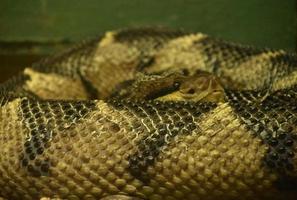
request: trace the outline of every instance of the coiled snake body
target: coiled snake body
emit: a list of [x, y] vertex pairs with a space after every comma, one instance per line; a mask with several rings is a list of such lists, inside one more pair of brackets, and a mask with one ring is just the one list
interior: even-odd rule
[[193, 34], [159, 28], [146, 28], [109, 32], [99, 38], [82, 44], [77, 47], [57, 56], [53, 56], [25, 69], [20, 75], [13, 78], [0, 86], [0, 197], [11, 199], [36, 199], [44, 197], [67, 199], [200, 199], [297, 199], [297, 102], [297, 55], [278, 50], [259, 49], [223, 41], [198, 33]]

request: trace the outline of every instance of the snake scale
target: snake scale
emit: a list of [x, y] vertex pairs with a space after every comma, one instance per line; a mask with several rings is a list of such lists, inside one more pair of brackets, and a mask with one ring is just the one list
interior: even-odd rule
[[227, 199], [268, 199], [272, 200], [297, 199], [297, 84], [297, 55], [280, 50], [263, 49], [224, 41], [199, 33], [190, 33], [159, 28], [140, 28], [109, 32], [98, 38], [85, 42], [61, 54], [52, 56], [28, 67], [21, 73], [0, 85], [0, 197], [7, 199], [39, 199], [43, 197], [65, 199], [163, 199], [172, 200], [183, 199], [204, 200]]

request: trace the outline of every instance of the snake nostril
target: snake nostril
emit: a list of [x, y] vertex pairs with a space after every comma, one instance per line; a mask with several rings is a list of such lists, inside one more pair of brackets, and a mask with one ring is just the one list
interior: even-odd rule
[[187, 69], [182, 69], [182, 73], [184, 76], [188, 76], [189, 74], [189, 70]]
[[189, 94], [194, 94], [195, 93], [195, 89], [191, 88], [186, 92]]

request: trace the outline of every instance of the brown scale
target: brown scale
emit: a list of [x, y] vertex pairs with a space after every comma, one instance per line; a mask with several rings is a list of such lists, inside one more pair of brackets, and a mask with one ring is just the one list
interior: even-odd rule
[[115, 36], [115, 40], [119, 42], [127, 43], [131, 43], [137, 41], [141, 41], [145, 44], [148, 39], [153, 40], [160, 41], [169, 40], [169, 39], [178, 37], [186, 34], [185, 32], [181, 31], [174, 31], [164, 28], [140, 28], [131, 30], [130, 29], [119, 31]]
[[[192, 104], [187, 102], [172, 102], [150, 101], [144, 103], [127, 101], [117, 101], [115, 100], [110, 102], [116, 109], [125, 110], [132, 112], [141, 119], [143, 119], [144, 124], [139, 124], [140, 127], [144, 125], [151, 127], [147, 135], [140, 139], [137, 145], [138, 151], [129, 157], [129, 169], [131, 174], [143, 182], [148, 183], [150, 178], [148, 176], [146, 172], [148, 166], [153, 165], [161, 150], [163, 150], [177, 135], [190, 135], [197, 127], [194, 122], [195, 118], [199, 117], [200, 115], [208, 112], [216, 107], [216, 104], [212, 103], [199, 104], [201, 103]], [[145, 119], [153, 119], [153, 124], [150, 124], [150, 120]], [[155, 112], [164, 111], [161, 115]], [[166, 115], [169, 116], [169, 121], [166, 120]], [[161, 120], [156, 120], [157, 118], [161, 118]]]
[[30, 78], [28, 76], [21, 74], [18, 75], [10, 79], [4, 83], [0, 85], [0, 107], [12, 100], [17, 98], [24, 97], [33, 98], [38, 99], [38, 97], [29, 91], [24, 88], [23, 87], [24, 83]]
[[[152, 119], [157, 126], [150, 130], [149, 135], [142, 139], [138, 145], [139, 152], [135, 155], [129, 156], [130, 170], [133, 175], [146, 183], [150, 180], [145, 171], [149, 165], [153, 164], [155, 159], [163, 148], [175, 137], [182, 134], [186, 135], [191, 133], [197, 128], [193, 121], [195, 117], [199, 117], [202, 113], [206, 113], [216, 105], [209, 102], [224, 102], [224, 91], [218, 79], [213, 75], [202, 71], [198, 71], [193, 76], [189, 76], [186, 70], [176, 73], [161, 75], [154, 78], [150, 76], [142, 76], [131, 83], [133, 84], [126, 87], [120, 88], [118, 98], [123, 98], [138, 100], [158, 99], [160, 101], [149, 103], [145, 103], [141, 106], [133, 103], [131, 101], [123, 102], [124, 105], [118, 102], [116, 107], [128, 107], [130, 111], [135, 112], [135, 115], [141, 118]], [[204, 104], [199, 104], [191, 105], [185, 101], [202, 102], [208, 102]], [[157, 116], [156, 109], [162, 116]], [[147, 124], [148, 128], [152, 126]]]
[[[284, 78], [293, 71], [296, 71], [296, 67], [297, 60], [295, 54], [290, 54], [280, 50], [279, 51], [267, 49], [259, 49], [252, 47], [236, 44], [219, 40], [205, 35], [203, 38], [196, 41], [192, 39], [191, 45], [186, 49], [179, 50], [177, 43], [175, 48], [169, 46], [168, 55], [165, 50], [162, 52], [162, 56], [155, 56], [160, 60], [156, 59], [155, 69], [162, 68], [162, 65], [166, 65], [166, 61], [171, 61], [172, 68], [174, 67], [179, 68], [174, 65], [188, 67], [191, 71], [201, 69], [213, 73], [220, 78], [223, 83], [224, 87], [237, 90], [238, 89], [262, 89], [270, 86], [272, 78], [275, 80]], [[185, 53], [196, 55], [192, 57], [188, 55], [186, 56], [184, 61], [182, 57], [177, 59], [173, 59], [169, 56], [176, 57]], [[193, 59], [195, 63], [190, 63], [189, 66], [186, 65], [188, 57], [192, 60]], [[185, 43], [191, 41], [190, 37], [187, 39], [181, 40], [181, 47], [185, 41]], [[165, 55], [169, 57], [167, 59], [161, 57]], [[178, 59], [178, 64], [173, 63]], [[195, 65], [194, 67], [190, 67], [191, 65]]]
[[[37, 71], [39, 72], [48, 73], [55, 73], [60, 75], [67, 76], [73, 78], [79, 78], [79, 69], [83, 66], [89, 65], [92, 61], [94, 53], [98, 43], [101, 39], [103, 37], [97, 37], [99, 38], [92, 39], [88, 41], [83, 42], [80, 44], [59, 54], [46, 58], [34, 64], [32, 68]], [[44, 67], [46, 66], [51, 66], [49, 67]]]
[[[224, 66], [231, 67], [229, 68], [235, 67], [240, 63], [244, 62], [248, 60], [252, 57], [260, 54], [266, 51], [268, 51], [268, 49], [257, 49], [253, 47], [248, 46], [244, 46], [233, 43], [227, 42], [209, 37], [206, 37], [206, 38], [202, 40], [197, 42], [196, 45], [200, 47], [203, 51], [209, 58], [209, 60], [213, 58], [215, 54], [217, 59], [213, 62], [214, 68], [213, 72], [216, 73], [216, 70], [220, 68], [221, 67], [226, 67]], [[228, 62], [228, 65], [226, 65], [226, 62]]]
[[134, 46], [139, 50], [140, 54], [139, 62], [136, 68], [137, 71], [142, 71], [146, 68], [150, 66], [154, 63], [154, 53], [152, 52], [156, 51], [162, 47], [168, 41], [175, 38], [185, 35], [185, 33], [181, 31], [171, 31], [165, 28], [149, 28], [145, 29], [139, 28], [141, 29], [136, 29], [132, 31], [130, 30], [123, 30], [117, 33], [114, 38], [116, 42], [118, 42], [129, 45], [133, 45]]
[[288, 53], [282, 53], [282, 54], [275, 56], [271, 58], [271, 62], [277, 69], [280, 77], [281, 76], [285, 76], [291, 73], [296, 70], [296, 67], [297, 59], [295, 55], [296, 54]]
[[[51, 141], [56, 134], [56, 130], [63, 131], [66, 125], [70, 126], [71, 123], [75, 123], [78, 120], [84, 117], [87, 113], [91, 111], [94, 106], [94, 103], [66, 102], [59, 102], [55, 101], [49, 102], [39, 102], [35, 100], [23, 99], [21, 102], [21, 114], [24, 121], [24, 125], [30, 132], [23, 146], [24, 150], [19, 157], [21, 164], [21, 166], [26, 168], [29, 173], [34, 176], [49, 175], [50, 161], [47, 157], [43, 155], [45, 151], [50, 145]], [[43, 159], [41, 161], [40, 159], [42, 155]]]
[[235, 111], [241, 118], [244, 123], [254, 132], [256, 137], [258, 137], [269, 147], [263, 162], [267, 167], [278, 172], [281, 175], [279, 180], [290, 177], [291, 181], [291, 186], [284, 186], [281, 184], [277, 185], [281, 189], [288, 189], [297, 186], [297, 178], [294, 174], [294, 161], [292, 160], [294, 156], [294, 152], [297, 144], [296, 123], [291, 123], [297, 120], [297, 106], [290, 105], [290, 102], [285, 101], [282, 97], [286, 95], [285, 91], [281, 92], [281, 91], [276, 92], [264, 97], [262, 92], [244, 91], [243, 92], [237, 91], [226, 91], [226, 95], [228, 100]]
[[[249, 46], [245, 46], [232, 43], [209, 37], [197, 42], [197, 44], [199, 51], [203, 51], [203, 55], [206, 55], [212, 61], [207, 65], [213, 66], [212, 73], [219, 77], [224, 84], [225, 88], [236, 89], [265, 89], [271, 86], [272, 82], [283, 78], [296, 70], [297, 58], [295, 54], [289, 53], [279, 50], [273, 50], [266, 48], [256, 48]], [[240, 71], [236, 70], [242, 68], [244, 69]], [[263, 75], [258, 77], [257, 73]], [[253, 67], [248, 67], [252, 65], [256, 65]], [[247, 81], [243, 80], [247, 78]]]

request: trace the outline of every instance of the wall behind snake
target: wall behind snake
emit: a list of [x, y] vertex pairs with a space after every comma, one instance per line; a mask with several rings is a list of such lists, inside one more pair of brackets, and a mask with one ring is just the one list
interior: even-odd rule
[[109, 30], [126, 27], [148, 26], [157, 25], [179, 28], [191, 31], [198, 31], [229, 40], [263, 47], [278, 48], [295, 51], [296, 43], [296, 11], [295, 0], [250, 0], [246, 1], [232, 0], [213, 0], [209, 1], [201, 0], [106, 0], [35, 0], [0, 0], [0, 82], [5, 80], [17, 71], [46, 55], [59, 51], [82, 39], [91, 37]]

